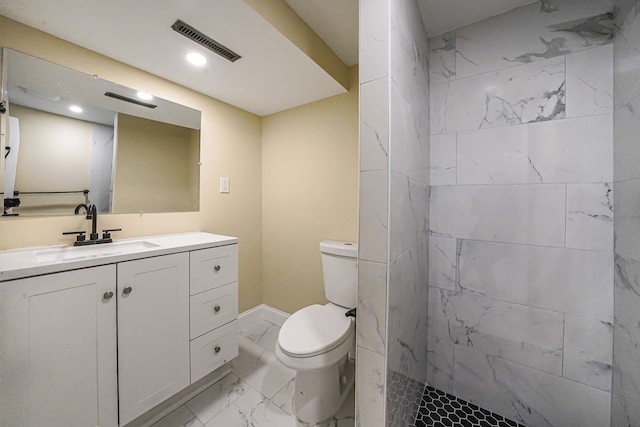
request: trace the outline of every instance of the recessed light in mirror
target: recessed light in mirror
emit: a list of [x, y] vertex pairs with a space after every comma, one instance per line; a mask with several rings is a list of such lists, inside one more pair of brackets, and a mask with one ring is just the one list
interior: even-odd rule
[[189, 63], [193, 65], [200, 66], [204, 65], [207, 61], [205, 57], [201, 54], [194, 52], [190, 52], [186, 57]]
[[69, 107], [69, 110], [75, 113], [82, 113], [83, 111], [83, 109], [82, 108], [78, 106], [73, 105]]
[[153, 99], [153, 96], [147, 92], [142, 91], [138, 91], [137, 93], [137, 97], [140, 99], [147, 101], [149, 101]]

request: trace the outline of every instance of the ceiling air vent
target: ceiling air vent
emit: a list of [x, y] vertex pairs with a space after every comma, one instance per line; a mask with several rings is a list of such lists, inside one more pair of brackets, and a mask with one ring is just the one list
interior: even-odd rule
[[153, 109], [157, 107], [157, 105], [156, 105], [131, 98], [113, 92], [107, 91], [104, 95], [108, 97], [114, 98], [119, 100], [135, 104], [149, 108]]
[[181, 20], [177, 20], [172, 26], [172, 29], [193, 41], [203, 46], [226, 59], [232, 62], [234, 62], [242, 57], [220, 43], [214, 40]]

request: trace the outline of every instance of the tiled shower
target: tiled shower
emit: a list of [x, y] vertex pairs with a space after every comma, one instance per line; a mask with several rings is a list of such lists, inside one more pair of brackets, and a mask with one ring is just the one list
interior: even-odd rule
[[640, 64], [640, 1], [542, 0], [428, 40], [416, 0], [360, 0], [360, 227], [357, 425], [412, 426], [426, 385], [528, 426], [640, 426], [640, 326], [640, 157], [640, 146], [634, 139], [640, 132]]

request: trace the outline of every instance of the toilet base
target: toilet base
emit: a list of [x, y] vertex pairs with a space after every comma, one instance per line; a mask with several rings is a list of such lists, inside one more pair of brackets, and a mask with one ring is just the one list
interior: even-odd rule
[[345, 357], [340, 362], [323, 369], [308, 371], [300, 371], [296, 372], [293, 408], [295, 416], [301, 421], [308, 423], [318, 423], [330, 419], [339, 411], [354, 385], [355, 371], [355, 362]]

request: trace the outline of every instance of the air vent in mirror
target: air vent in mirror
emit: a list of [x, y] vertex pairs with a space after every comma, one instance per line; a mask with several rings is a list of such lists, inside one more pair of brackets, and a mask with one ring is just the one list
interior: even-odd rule
[[157, 105], [156, 105], [138, 100], [122, 95], [112, 92], [109, 91], [104, 94], [105, 96], [109, 97], [123, 101], [135, 104], [149, 108], [153, 109], [157, 107]]

